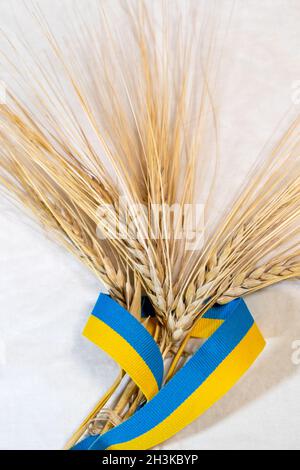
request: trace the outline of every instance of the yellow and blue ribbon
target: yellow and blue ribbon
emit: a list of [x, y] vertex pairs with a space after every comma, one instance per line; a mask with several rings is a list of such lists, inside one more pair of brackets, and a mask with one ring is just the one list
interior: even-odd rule
[[[225, 306], [217, 306], [208, 311], [198, 324], [193, 335], [208, 338], [195, 354], [177, 374], [141, 408], [131, 418], [103, 435], [87, 437], [72, 449], [77, 450], [128, 450], [149, 449], [168, 439], [185, 427], [206, 411], [218, 400], [228, 392], [253, 363], [265, 346], [265, 342], [244, 301], [240, 298]], [[100, 300], [101, 307], [111, 307], [104, 312], [100, 307], [100, 321], [116, 331], [119, 337], [126, 337], [129, 356], [135, 347], [137, 348], [134, 323], [140, 324], [132, 316], [124, 334], [125, 318], [112, 321], [112, 307], [113, 301], [108, 297], [104, 303]], [[153, 346], [154, 340], [146, 335], [148, 340], [146, 349], [138, 342], [140, 349], [136, 349], [136, 356], [142, 355], [142, 359], [156, 379], [158, 388], [161, 380], [161, 364], [162, 358], [158, 359], [157, 349]], [[95, 341], [95, 335], [93, 329], [98, 324], [93, 321], [85, 334], [100, 346], [101, 341]], [[138, 379], [140, 383], [146, 381], [146, 374]], [[99, 315], [94, 313], [95, 318], [99, 321]], [[99, 330], [104, 334], [106, 329]], [[155, 350], [155, 358], [151, 353]]]
[[107, 295], [101, 294], [88, 321], [84, 330], [83, 335], [109, 354], [132, 379], [139, 387], [147, 399], [152, 398], [159, 390], [162, 384], [163, 378], [164, 368], [162, 356], [158, 346], [144, 326], [138, 321], [125, 309]]

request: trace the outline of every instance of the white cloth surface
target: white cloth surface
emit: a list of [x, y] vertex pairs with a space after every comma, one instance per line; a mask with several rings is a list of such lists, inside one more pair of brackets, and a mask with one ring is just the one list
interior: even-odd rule
[[[81, 336], [82, 329], [101, 288], [97, 280], [69, 254], [55, 244], [4, 201], [0, 203], [0, 449], [60, 449], [105, 390], [110, 386], [118, 371], [113, 361]], [[247, 303], [268, 341], [266, 350], [254, 366], [232, 391], [202, 417], [161, 447], [168, 449], [300, 449], [300, 366], [292, 359], [294, 342], [300, 339], [299, 281], [284, 283], [249, 297]], [[224, 81], [224, 94], [220, 105], [221, 117], [220, 147], [226, 161], [240, 157], [240, 165], [232, 165], [231, 174], [224, 178], [224, 187], [232, 180], [237, 180], [270, 137], [276, 125], [292, 105], [293, 83], [300, 80], [300, 0], [237, 0], [227, 46], [232, 48], [227, 57], [226, 66], [231, 67], [230, 80]], [[10, 0], [0, 0], [0, 25], [10, 25], [11, 17]]]

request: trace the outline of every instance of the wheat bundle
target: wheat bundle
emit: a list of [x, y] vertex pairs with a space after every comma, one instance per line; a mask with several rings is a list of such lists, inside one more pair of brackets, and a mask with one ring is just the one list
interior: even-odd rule
[[[300, 197], [299, 118], [295, 119], [286, 133], [248, 177], [246, 183], [224, 211], [216, 217], [213, 208], [218, 195], [217, 181], [218, 171], [217, 121], [214, 100], [220, 60], [218, 53], [218, 25], [210, 8], [202, 9], [202, 3], [186, 2], [187, 11], [185, 16], [171, 8], [170, 2], [131, 2], [121, 2], [124, 24], [114, 18], [113, 9], [101, 2], [91, 4], [90, 16], [76, 10], [69, 18], [62, 38], [55, 34], [38, 7], [33, 8], [33, 15], [47, 48], [47, 55], [31, 56], [27, 42], [19, 37], [18, 46], [6, 39], [12, 51], [9, 56], [2, 54], [2, 60], [16, 79], [8, 89], [7, 103], [0, 108], [0, 180], [3, 192], [28, 208], [47, 230], [91, 269], [107, 288], [110, 296], [129, 311], [150, 330], [166, 361], [164, 382], [168, 382], [189, 355], [186, 350], [195, 324], [216, 304], [228, 304], [237, 298], [284, 280], [300, 276]], [[89, 432], [104, 433], [132, 415], [145, 400], [140, 388], [122, 372], [115, 384], [75, 434], [69, 445], [75, 444], [82, 435]], [[150, 298], [154, 316], [151, 320], [141, 317], [141, 296]], [[20, 71], [17, 64], [24, 52], [28, 57], [28, 65]], [[200, 218], [183, 210], [192, 206], [200, 208]], [[119, 385], [125, 381], [125, 386], [116, 394]], [[102, 409], [110, 399], [110, 409]]]

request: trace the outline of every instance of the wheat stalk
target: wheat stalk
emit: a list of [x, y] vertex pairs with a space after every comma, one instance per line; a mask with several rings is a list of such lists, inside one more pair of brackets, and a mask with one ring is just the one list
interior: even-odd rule
[[[216, 302], [224, 303], [238, 296], [299, 275], [299, 267], [294, 250], [300, 243], [292, 244], [299, 234], [300, 199], [299, 149], [299, 119], [292, 125], [287, 134], [251, 178], [239, 197], [232, 203], [229, 214], [212, 227], [209, 223], [203, 250], [187, 252], [187, 240], [177, 240], [181, 225], [169, 228], [167, 206], [179, 202], [181, 206], [196, 201], [195, 186], [204, 187], [200, 195], [208, 214], [217, 176], [217, 150], [205, 142], [217, 136], [216, 114], [211, 83], [215, 82], [214, 50], [215, 40], [213, 28], [206, 28], [206, 19], [197, 24], [196, 14], [185, 29], [179, 14], [169, 15], [163, 8], [162, 21], [158, 26], [154, 8], [141, 2], [127, 4], [125, 36], [116, 27], [111, 13], [96, 2], [90, 13], [99, 19], [99, 24], [90, 27], [79, 17], [72, 39], [61, 43], [37, 7], [35, 16], [50, 49], [48, 61], [33, 57], [24, 74], [14, 64], [19, 53], [15, 47], [6, 62], [25, 88], [30, 83], [26, 105], [15, 91], [8, 92], [9, 103], [0, 109], [0, 182], [35, 214], [45, 227], [93, 270], [118, 302], [134, 313], [140, 310], [141, 284], [154, 306], [159, 323], [157, 339], [164, 355], [174, 352], [188, 336], [195, 320]], [[116, 413], [131, 414], [142, 398], [131, 383], [116, 405]], [[138, 218], [135, 204], [144, 204], [149, 210], [155, 203], [162, 206], [158, 222], [158, 237], [153, 239], [149, 213]], [[124, 197], [129, 209], [124, 212], [119, 204], [119, 197]], [[105, 218], [99, 215], [99, 208], [110, 205]], [[97, 228], [106, 236], [106, 240], [99, 240]], [[24, 53], [30, 52], [30, 46], [24, 41]], [[133, 400], [126, 412], [129, 397]], [[207, 51], [199, 55], [206, 43]], [[113, 236], [118, 226], [118, 237]]]
[[[123, 264], [113, 253], [113, 247], [108, 250], [109, 257], [104, 253], [107, 248], [101, 245], [96, 235], [96, 226], [86, 218], [84, 213], [65, 193], [64, 198], [54, 184], [49, 182], [44, 175], [37, 171], [31, 172], [32, 162], [18, 159], [16, 150], [12, 154], [7, 141], [2, 134], [2, 145], [0, 167], [2, 171], [1, 180], [2, 186], [14, 194], [18, 201], [29, 208], [32, 214], [39, 220], [46, 230], [53, 234], [58, 241], [63, 244], [92, 270], [101, 280], [108, 289], [114, 298], [124, 306], [130, 309], [134, 298], [135, 283], [132, 287], [128, 269], [124, 271]], [[17, 127], [17, 132], [21, 133], [23, 150], [26, 143], [40, 142], [47, 150], [51, 149], [49, 143], [43, 141], [43, 136], [32, 130], [14, 114], [5, 109], [2, 115]], [[104, 188], [98, 182], [90, 179], [90, 184], [103, 198]], [[112, 197], [111, 192], [105, 194], [106, 201]], [[116, 266], [110, 261], [111, 254], [115, 260]]]
[[[245, 283], [253, 284], [256, 290], [268, 284], [263, 278], [253, 278], [261, 272], [256, 270], [258, 266], [262, 265], [262, 261], [274, 252], [278, 251], [295, 240], [295, 247], [299, 248], [300, 190], [300, 163], [298, 154], [299, 146], [299, 119], [297, 119], [290, 128], [271, 154], [270, 163], [265, 172], [255, 173], [249, 184], [239, 197], [228, 217], [217, 227], [215, 235], [207, 243], [181, 293], [176, 299], [173, 306], [173, 311], [168, 321], [168, 327], [174, 340], [180, 342], [190, 330], [196, 317], [204, 312], [206, 307], [232, 288], [236, 291], [245, 292]], [[297, 268], [293, 267], [289, 273], [282, 272], [282, 276], [273, 277], [274, 282], [281, 280], [285, 275], [290, 278], [297, 275]], [[290, 249], [286, 250], [281, 263], [283, 267], [293, 253], [294, 244]], [[246, 281], [247, 274], [252, 272], [252, 278]], [[272, 266], [267, 263], [266, 268], [271, 270]], [[276, 270], [274, 266], [274, 275]]]
[[300, 276], [300, 264], [294, 261], [293, 262], [287, 261], [279, 263], [269, 263], [247, 273], [242, 273], [236, 276], [232, 281], [229, 288], [218, 300], [218, 304], [224, 304], [229, 302], [238, 297], [244, 296], [271, 285], [292, 278], [296, 278]]
[[[249, 259], [257, 248], [260, 256], [274, 248], [275, 236], [283, 243], [288, 229], [297, 216], [298, 179], [291, 180], [292, 168], [290, 156], [295, 150], [297, 142], [292, 149], [280, 144], [274, 158], [269, 160], [271, 175], [266, 181], [265, 172], [261, 172], [261, 179], [255, 178], [239, 199], [228, 219], [217, 227], [216, 234], [205, 246], [202, 254], [194, 256], [185, 253], [185, 241], [178, 243], [167, 225], [164, 204], [175, 202], [182, 177], [180, 161], [184, 156], [187, 161], [180, 201], [182, 205], [194, 199], [197, 154], [200, 146], [203, 115], [207, 116], [209, 91], [205, 80], [198, 99], [189, 77], [192, 63], [191, 56], [192, 40], [187, 40], [183, 52], [182, 43], [178, 44], [179, 57], [176, 64], [170, 60], [167, 37], [162, 56], [149, 10], [143, 5], [135, 11], [129, 8], [132, 33], [131, 43], [141, 65], [134, 77], [129, 63], [123, 60], [122, 46], [113, 34], [113, 28], [107, 15], [101, 12], [100, 17], [109, 47], [102, 48], [103, 39], [94, 30], [88, 31], [85, 25], [68, 50], [70, 59], [68, 59], [46, 21], [38, 11], [37, 17], [53, 53], [53, 59], [62, 69], [68, 84], [76, 97], [87, 122], [85, 127], [75, 116], [71, 105], [64, 103], [62, 108], [57, 81], [46, 81], [64, 114], [68, 125], [61, 129], [60, 119], [38, 81], [35, 88], [35, 104], [41, 116], [39, 123], [31, 119], [29, 110], [10, 93], [12, 112], [8, 106], [1, 112], [3, 140], [13, 143], [10, 134], [21, 144], [22, 156], [10, 156], [15, 163], [26, 166], [27, 174], [33, 171], [39, 174], [39, 187], [55, 185], [57, 190], [69, 198], [81, 215], [81, 222], [88, 219], [94, 228], [99, 225], [109, 238], [118, 223], [120, 231], [118, 239], [109, 239], [109, 244], [137, 274], [153, 304], [160, 322], [167, 327], [171, 341], [180, 341], [211, 294], [229, 288], [232, 275], [248, 269]], [[88, 71], [93, 78], [101, 77], [102, 89], [88, 86], [88, 77], [84, 74], [76, 73], [80, 52], [84, 50], [84, 39], [103, 55], [104, 65], [101, 69], [95, 56]], [[149, 208], [154, 203], [161, 203], [163, 208], [159, 223], [159, 236], [156, 241], [149, 237], [149, 220], [147, 216], [135, 221], [136, 212], [131, 206], [144, 201]], [[118, 185], [114, 183], [100, 159], [87, 131], [87, 127], [101, 146], [118, 178]], [[196, 125], [191, 133], [186, 131], [185, 120], [192, 118], [191, 96], [201, 111], [195, 115]], [[116, 201], [120, 195], [124, 196], [131, 209], [130, 215], [120, 213]], [[104, 224], [97, 212], [98, 207], [111, 202], [112, 209]], [[257, 188], [270, 187], [271, 204]], [[134, 225], [137, 237], [126, 232], [128, 222]], [[286, 179], [287, 189], [279, 189], [277, 178]], [[70, 136], [71, 127], [79, 145], [74, 144]], [[42, 65], [36, 61], [36, 65], [46, 79]], [[174, 90], [168, 86], [172, 74]], [[108, 112], [108, 102], [112, 105], [113, 115]], [[120, 63], [116, 65], [110, 57], [117, 57]], [[47, 133], [41, 117], [47, 119]], [[201, 64], [203, 71], [209, 60]], [[241, 213], [248, 196], [249, 201]], [[275, 166], [281, 160], [281, 168]], [[138, 181], [138, 169], [142, 177]], [[105, 278], [105, 266], [101, 274]], [[250, 188], [254, 189], [250, 198]]]

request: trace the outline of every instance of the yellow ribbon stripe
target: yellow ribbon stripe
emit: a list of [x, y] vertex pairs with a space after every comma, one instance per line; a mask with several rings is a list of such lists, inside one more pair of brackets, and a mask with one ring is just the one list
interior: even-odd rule
[[157, 382], [154, 377], [152, 372], [141, 356], [137, 352], [123, 337], [105, 323], [92, 315], [88, 321], [82, 334], [103, 350], [119, 364], [122, 369], [126, 372], [139, 387], [148, 400], [152, 398], [159, 390]]
[[[265, 342], [244, 301], [240, 299], [222, 307], [218, 306], [211, 308], [197, 324], [192, 334], [195, 337], [208, 338], [194, 355], [159, 391], [153, 380], [160, 370], [158, 355], [154, 361], [145, 361], [145, 349], [140, 349], [144, 358], [139, 357], [138, 352], [106, 324], [94, 318], [88, 323], [86, 332], [88, 337], [114, 357], [124, 369], [130, 370], [130, 375], [139, 386], [143, 386], [148, 396], [154, 396], [129, 419], [103, 435], [88, 437], [74, 447], [75, 450], [139, 450], [152, 448], [168, 439], [199, 417], [228, 392], [249, 368], [264, 348]], [[147, 345], [151, 347], [151, 340]], [[98, 338], [101, 333], [101, 342]], [[155, 347], [152, 352], [156, 353]], [[146, 376], [148, 381], [146, 386]]]
[[223, 324], [224, 320], [213, 319], [207, 318], [201, 318], [201, 319], [197, 321], [197, 322], [193, 328], [191, 333], [190, 336], [194, 338], [201, 338], [206, 339], [213, 335], [212, 334], [216, 332], [221, 325]]
[[191, 396], [166, 419], [146, 433], [132, 440], [106, 448], [112, 450], [130, 450], [149, 449], [170, 438], [191, 423], [205, 412], [216, 402], [224, 396], [250, 367], [257, 357], [265, 347], [265, 342], [260, 332], [255, 324], [242, 341], [208, 379], [204, 383], [201, 387], [194, 392]]

